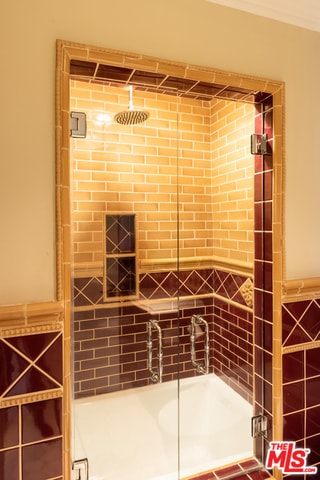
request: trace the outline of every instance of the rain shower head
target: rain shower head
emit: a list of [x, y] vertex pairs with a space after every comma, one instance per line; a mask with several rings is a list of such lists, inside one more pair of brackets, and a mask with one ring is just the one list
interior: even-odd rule
[[149, 112], [141, 110], [136, 109], [133, 107], [132, 96], [132, 85], [129, 88], [129, 105], [127, 110], [117, 113], [114, 117], [115, 122], [124, 125], [133, 125], [141, 123], [147, 120], [149, 116]]

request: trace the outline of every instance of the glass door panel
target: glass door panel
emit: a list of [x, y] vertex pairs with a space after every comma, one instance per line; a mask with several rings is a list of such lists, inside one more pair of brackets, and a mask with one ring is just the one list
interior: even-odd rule
[[74, 354], [73, 449], [74, 469], [88, 468], [90, 480], [118, 479], [123, 480], [177, 479], [179, 459], [178, 416], [179, 327], [178, 282], [178, 202], [177, 163], [178, 139], [177, 95], [173, 90], [171, 94], [156, 93], [134, 89], [132, 101], [141, 110], [149, 112], [149, 118], [141, 123], [119, 124], [114, 121], [114, 114], [127, 111], [129, 94], [127, 85], [102, 85], [73, 80], [71, 84], [71, 111], [84, 108], [87, 119], [87, 137], [72, 139], [73, 189], [72, 229], [73, 247], [73, 346]]
[[179, 285], [181, 349], [180, 357], [179, 410], [180, 478], [232, 464], [253, 456], [253, 441], [251, 437], [251, 418], [253, 414], [253, 268], [254, 252], [253, 235], [254, 161], [250, 151], [250, 136], [254, 129], [255, 109], [253, 105], [213, 98], [210, 102], [190, 100], [190, 110], [186, 111], [186, 102], [184, 98], [180, 103], [179, 120], [179, 134], [182, 139], [179, 160], [179, 188], [180, 194], [179, 233]]
[[89, 480], [116, 478], [122, 480], [175, 480], [252, 457], [252, 440], [250, 435], [253, 395], [253, 268], [253, 176], [253, 164], [248, 141], [254, 125], [254, 106], [216, 99], [208, 101], [185, 97], [174, 90], [156, 93], [140, 88], [133, 89], [133, 104], [150, 114], [148, 119], [138, 124], [116, 124], [114, 114], [127, 110], [129, 94], [127, 85], [103, 85], [71, 80], [71, 110], [85, 110], [87, 121], [87, 137], [71, 139], [72, 154], [73, 322], [74, 388], [73, 415], [73, 457], [76, 469], [89, 467]]

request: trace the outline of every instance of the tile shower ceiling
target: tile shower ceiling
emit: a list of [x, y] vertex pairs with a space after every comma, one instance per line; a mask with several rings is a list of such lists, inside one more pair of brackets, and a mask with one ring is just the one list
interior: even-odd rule
[[108, 65], [92, 62], [72, 60], [70, 66], [70, 78], [90, 82], [108, 84], [112, 86], [118, 86], [132, 85], [138, 90], [142, 90], [157, 93], [169, 94], [192, 98], [204, 101], [211, 101], [213, 97], [253, 103], [261, 102], [267, 96], [255, 90], [250, 90], [237, 87], [192, 80], [163, 74], [154, 72], [150, 72], [129, 68]]

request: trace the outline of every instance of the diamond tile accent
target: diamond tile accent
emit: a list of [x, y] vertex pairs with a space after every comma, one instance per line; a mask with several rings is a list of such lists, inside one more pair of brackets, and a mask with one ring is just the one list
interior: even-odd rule
[[219, 295], [236, 302], [251, 307], [253, 306], [253, 284], [251, 279], [243, 276], [232, 273], [219, 270], [215, 270], [214, 275], [214, 291]]
[[151, 299], [168, 298], [176, 296], [178, 291], [177, 289], [178, 285], [178, 278], [176, 272], [157, 272], [155, 273], [148, 273], [143, 275], [141, 280], [140, 289], [141, 297], [147, 299]]
[[107, 258], [106, 279], [106, 285], [107, 297], [116, 297], [124, 295], [135, 295], [135, 257], [127, 257], [125, 258]]
[[74, 283], [74, 305], [77, 307], [82, 306], [93, 305], [97, 304], [102, 303], [103, 299], [103, 279], [95, 277], [89, 277], [85, 278], [75, 278]]
[[106, 215], [106, 253], [111, 254], [123, 253], [128, 252], [133, 253], [135, 248], [135, 237], [134, 233], [135, 229], [134, 224], [134, 215]]
[[319, 339], [320, 333], [320, 306], [314, 299], [309, 301], [305, 301], [289, 303], [283, 305], [283, 346], [289, 346], [312, 341]]
[[7, 397], [62, 387], [62, 338], [61, 333], [51, 332], [49, 333], [29, 335], [22, 337], [14, 337], [4, 340], [0, 340], [0, 357], [6, 359], [3, 363], [6, 369], [4, 375], [0, 375], [0, 396]]

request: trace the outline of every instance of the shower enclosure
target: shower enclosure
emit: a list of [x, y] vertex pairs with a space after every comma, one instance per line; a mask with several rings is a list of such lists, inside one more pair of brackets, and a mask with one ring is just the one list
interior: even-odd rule
[[[254, 229], [254, 157], [250, 149], [250, 138], [257, 124], [257, 93], [250, 90], [158, 73], [81, 61], [71, 61], [70, 79], [70, 111], [84, 114], [86, 135], [71, 134], [72, 192], [72, 249], [73, 411], [72, 436], [74, 468], [92, 480], [118, 479], [161, 480], [197, 478], [197, 474], [236, 464], [226, 470], [226, 475], [255, 468], [263, 447], [260, 415], [253, 407], [255, 398], [253, 353]], [[133, 88], [135, 108], [145, 114], [141, 121], [115, 122], [115, 116], [127, 108], [129, 86]]]

